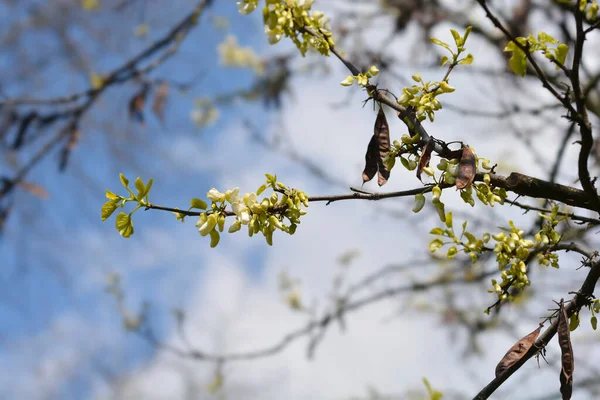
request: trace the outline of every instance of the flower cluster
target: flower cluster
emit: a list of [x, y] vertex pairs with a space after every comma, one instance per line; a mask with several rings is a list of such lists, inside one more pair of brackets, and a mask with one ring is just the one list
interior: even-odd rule
[[[334, 45], [331, 32], [328, 27], [328, 20], [322, 12], [310, 10], [314, 0], [266, 0], [266, 5], [263, 10], [263, 17], [266, 34], [270, 43], [274, 44], [280, 41], [283, 36], [289, 37], [296, 45], [304, 56], [310, 47], [325, 55], [329, 55], [330, 47]], [[258, 0], [243, 0], [236, 3], [241, 14], [248, 14], [254, 11], [258, 6]]]
[[369, 85], [369, 78], [375, 76], [380, 72], [376, 66], [371, 66], [367, 72], [355, 76], [349, 75], [341, 83], [342, 86], [352, 86], [355, 80], [360, 86], [365, 87]]
[[[262, 233], [268, 244], [272, 245], [274, 231], [280, 230], [291, 235], [295, 233], [297, 226], [300, 222], [300, 217], [307, 213], [302, 207], [308, 207], [308, 198], [304, 192], [286, 187], [284, 184], [276, 181], [276, 176], [266, 174], [268, 180], [257, 191], [240, 196], [239, 187], [223, 193], [214, 188], [207, 193], [207, 197], [212, 203], [209, 211], [201, 213], [197, 225], [201, 236], [211, 236], [210, 246], [215, 247], [219, 242], [221, 233], [224, 229], [225, 220], [227, 216], [235, 216], [235, 220], [228, 229], [229, 234], [239, 231], [243, 225], [248, 227], [248, 233], [250, 237], [258, 233]], [[192, 199], [192, 208], [206, 209], [209, 205], [198, 199]], [[274, 191], [270, 196], [259, 200], [258, 196], [269, 187]], [[226, 208], [230, 206], [231, 212]]]
[[250, 68], [258, 75], [265, 75], [265, 65], [262, 59], [249, 47], [240, 47], [236, 37], [230, 34], [217, 48], [221, 65], [231, 67]]
[[213, 104], [210, 100], [206, 99], [199, 99], [195, 101], [195, 105], [194, 109], [190, 113], [190, 118], [198, 128], [208, 127], [214, 124], [218, 120], [219, 116], [219, 111]]
[[[558, 269], [558, 255], [553, 251], [552, 246], [558, 244], [562, 237], [555, 230], [556, 225], [565, 218], [558, 215], [558, 206], [554, 206], [549, 215], [539, 214], [545, 221], [544, 226], [534, 237], [535, 241], [524, 238], [524, 231], [516, 227], [513, 222], [509, 220], [509, 227], [498, 233], [493, 235], [485, 233], [480, 239], [466, 230], [467, 222], [463, 223], [461, 236], [456, 236], [454, 231], [451, 213], [446, 214], [445, 222], [446, 228], [434, 228], [430, 233], [437, 236], [429, 245], [430, 252], [434, 252], [446, 245], [451, 243], [451, 247], [447, 250], [447, 258], [454, 258], [461, 250], [468, 255], [474, 264], [483, 252], [492, 251], [496, 256], [496, 261], [501, 274], [501, 282], [493, 278], [491, 292], [496, 294], [500, 300], [511, 300], [511, 296], [508, 292], [508, 288], [515, 287], [521, 289], [530, 284], [527, 274], [527, 264], [534, 254], [541, 265], [550, 265]], [[492, 238], [496, 242], [493, 249], [486, 246]]]

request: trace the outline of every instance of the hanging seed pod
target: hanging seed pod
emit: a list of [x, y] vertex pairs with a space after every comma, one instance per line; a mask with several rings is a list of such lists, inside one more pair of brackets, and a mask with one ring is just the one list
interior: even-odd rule
[[574, 363], [573, 351], [570, 336], [569, 320], [565, 309], [563, 299], [561, 299], [560, 304], [558, 326], [558, 340], [562, 355], [561, 361], [560, 384], [561, 382], [560, 390], [563, 400], [571, 400], [573, 379]]
[[391, 172], [386, 169], [383, 160], [390, 149], [390, 141], [389, 126], [382, 106], [380, 106], [376, 120], [374, 130], [374, 134], [377, 138], [378, 148], [379, 152], [378, 156], [378, 185], [381, 186], [385, 184], [389, 178]]
[[475, 176], [476, 168], [475, 157], [473, 153], [468, 146], [462, 145], [462, 154], [461, 158], [459, 162], [458, 171], [456, 179], [456, 189], [463, 189], [472, 183]]
[[430, 139], [423, 148], [421, 156], [420, 156], [416, 175], [419, 180], [422, 181], [421, 174], [424, 168], [428, 166], [434, 146], [434, 142], [432, 138]]
[[538, 336], [541, 330], [541, 324], [539, 327], [529, 334], [522, 338], [510, 348], [510, 350], [506, 353], [502, 359], [498, 364], [495, 370], [496, 377], [500, 376], [501, 374], [519, 361], [529, 350], [534, 343]]

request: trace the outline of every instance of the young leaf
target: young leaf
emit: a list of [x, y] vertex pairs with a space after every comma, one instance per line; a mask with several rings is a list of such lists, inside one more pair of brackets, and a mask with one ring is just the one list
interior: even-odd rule
[[463, 145], [462, 150], [462, 155], [460, 161], [459, 160], [458, 173], [456, 179], [456, 189], [463, 189], [472, 183], [475, 176], [476, 168], [475, 157], [473, 153], [468, 146]]
[[390, 141], [389, 126], [382, 106], [380, 108], [376, 120], [374, 130], [374, 135], [377, 139], [379, 153], [378, 164], [378, 185], [381, 186], [385, 184], [389, 178], [391, 172], [386, 169], [383, 161], [387, 153], [390, 149]]
[[105, 203], [102, 207], [101, 215], [102, 217], [102, 221], [104, 221], [109, 218], [116, 209], [117, 209], [118, 205], [118, 198], [115, 202], [115, 200], [110, 200]]
[[563, 400], [570, 400], [572, 393], [573, 376], [574, 364], [573, 351], [570, 338], [570, 333], [569, 320], [565, 309], [563, 300], [561, 299], [560, 304], [558, 326], [557, 332], [558, 334], [558, 340], [562, 355], [561, 362], [560, 382], [561, 384], [560, 390]]
[[145, 194], [146, 189], [144, 184], [140, 177], [137, 177], [135, 181], [135, 186], [138, 192], [138, 195], [136, 196], [138, 200], [142, 200]]
[[191, 207], [194, 208], [205, 210], [207, 209], [207, 203], [204, 201], [198, 198], [194, 198], [190, 200]]
[[130, 215], [123, 212], [120, 212], [116, 219], [116, 227], [119, 232], [119, 234], [128, 239], [134, 232], [133, 224], [132, 224]]
[[521, 339], [511, 347], [501, 360], [496, 367], [495, 372], [496, 377], [500, 376], [501, 374], [519, 361], [529, 350], [534, 343], [538, 336], [541, 330], [541, 324], [538, 328]]
[[431, 156], [432, 151], [434, 147], [434, 143], [432, 139], [430, 137], [430, 139], [423, 148], [421, 156], [420, 156], [416, 175], [419, 180], [422, 181], [421, 176], [421, 174], [424, 168], [428, 166]]
[[127, 189], [128, 189], [129, 180], [121, 173], [120, 175], [120, 179], [123, 186]]

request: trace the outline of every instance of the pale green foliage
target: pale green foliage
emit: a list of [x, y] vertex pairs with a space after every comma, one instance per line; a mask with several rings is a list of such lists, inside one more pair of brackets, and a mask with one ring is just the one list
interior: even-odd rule
[[[516, 38], [517, 42], [530, 53], [539, 51], [548, 59], [556, 63], [558, 69], [564, 65], [568, 51], [568, 45], [561, 43], [545, 32], [539, 32], [536, 39], [531, 33], [528, 37], [520, 37]], [[514, 72], [521, 76], [525, 75], [527, 67], [527, 58], [526, 54], [515, 42], [511, 41], [504, 49], [505, 52], [513, 52], [508, 64]], [[549, 47], [549, 45], [558, 45], [555, 47]]]
[[355, 80], [360, 86], [365, 87], [370, 86], [369, 78], [375, 76], [380, 72], [376, 66], [371, 66], [367, 72], [355, 76], [349, 75], [341, 82], [341, 86], [352, 86]]
[[[538, 214], [545, 220], [542, 229], [534, 236], [534, 240], [524, 238], [524, 231], [516, 227], [513, 222], [509, 220], [509, 227], [494, 235], [485, 233], [480, 239], [467, 230], [467, 222], [463, 222], [460, 236], [455, 235], [451, 213], [446, 214], [446, 229], [440, 228], [433, 228], [430, 233], [437, 236], [429, 245], [430, 251], [434, 252], [446, 245], [452, 245], [447, 251], [447, 257], [452, 258], [462, 251], [468, 255], [473, 263], [477, 261], [482, 253], [492, 251], [496, 256], [496, 261], [501, 274], [501, 283], [493, 278], [492, 283], [493, 289], [489, 291], [496, 293], [500, 300], [512, 300], [508, 290], [511, 286], [521, 289], [530, 284], [527, 274], [527, 265], [533, 253], [541, 265], [550, 265], [558, 269], [558, 255], [552, 251], [552, 246], [559, 243], [561, 239], [560, 234], [554, 229], [563, 218], [558, 215], [558, 206], [554, 206], [550, 215]], [[496, 242], [493, 248], [487, 246], [492, 238]]]
[[591, 4], [589, 6], [586, 11], [586, 18], [591, 21], [596, 21], [598, 15], [599, 7], [598, 0], [593, 0]]
[[[322, 12], [310, 10], [314, 0], [266, 0], [266, 4], [263, 10], [263, 17], [266, 34], [270, 43], [274, 44], [280, 41], [283, 36], [289, 37], [296, 45], [304, 56], [310, 47], [324, 55], [329, 55], [331, 46], [335, 46], [332, 35], [328, 27], [328, 20]], [[258, 6], [258, 0], [245, 0], [237, 3], [240, 13], [248, 14], [254, 11]], [[308, 30], [312, 31], [315, 35], [311, 34]]]
[[413, 107], [416, 112], [417, 118], [421, 121], [427, 117], [430, 121], [434, 120], [435, 111], [439, 110], [443, 107], [437, 97], [442, 94], [454, 92], [455, 88], [449, 85], [449, 76], [451, 71], [455, 66], [463, 64], [471, 64], [474, 57], [470, 54], [463, 58], [459, 57], [465, 50], [464, 46], [472, 27], [468, 27], [462, 37], [456, 30], [451, 30], [456, 46], [456, 51], [452, 49], [450, 45], [438, 39], [434, 38], [430, 39], [433, 43], [442, 47], [450, 52], [451, 58], [444, 56], [441, 60], [441, 66], [448, 64], [448, 70], [441, 81], [424, 81], [419, 73], [413, 74], [412, 79], [418, 84], [403, 88], [402, 94], [398, 100], [399, 104], [405, 107]]
[[423, 382], [427, 390], [427, 400], [440, 400], [443, 396], [443, 395], [440, 391], [433, 389], [431, 385], [427, 379], [423, 377]]
[[[300, 217], [306, 214], [302, 207], [308, 207], [308, 199], [305, 193], [295, 189], [291, 189], [276, 180], [276, 176], [266, 174], [267, 180], [257, 191], [240, 196], [238, 187], [223, 193], [213, 188], [206, 195], [212, 203], [209, 211], [201, 213], [196, 225], [199, 229], [201, 236], [211, 236], [211, 247], [215, 247], [220, 239], [220, 234], [224, 229], [225, 217], [235, 215], [235, 219], [227, 232], [232, 233], [239, 231], [244, 224], [248, 227], [248, 233], [250, 237], [258, 233], [262, 233], [268, 244], [272, 245], [274, 231], [280, 230], [291, 235], [296, 231], [297, 226], [300, 222]], [[259, 201], [258, 197], [266, 188], [271, 188], [274, 192], [268, 197], [264, 197]], [[229, 206], [231, 211], [226, 210]]]
[[[302, 207], [308, 207], [308, 197], [304, 192], [288, 187], [282, 183], [277, 181], [276, 176], [266, 174], [267, 179], [265, 184], [261, 185], [256, 192], [239, 195], [239, 187], [222, 193], [213, 188], [206, 194], [211, 203], [210, 208], [207, 201], [197, 198], [190, 199], [190, 208], [185, 212], [176, 208], [174, 212], [177, 220], [184, 222], [187, 215], [192, 209], [208, 210], [200, 213], [196, 226], [202, 236], [210, 236], [210, 247], [216, 247], [220, 240], [220, 234], [224, 229], [226, 217], [235, 217], [235, 221], [230, 226], [228, 232], [233, 233], [239, 231], [243, 225], [248, 226], [248, 233], [250, 237], [258, 233], [262, 233], [268, 244], [272, 245], [273, 231], [280, 230], [291, 235], [295, 233], [297, 226], [300, 222], [300, 217], [307, 213]], [[121, 212], [116, 219], [116, 228], [123, 237], [130, 237], [134, 232], [131, 215], [141, 207], [150, 208], [155, 207], [148, 201], [148, 193], [152, 186], [152, 178], [145, 185], [138, 176], [134, 184], [139, 193], [135, 194], [129, 189], [129, 182], [124, 175], [120, 173], [121, 183], [130, 194], [129, 197], [119, 196], [110, 191], [106, 190], [106, 196], [109, 200], [102, 206], [102, 220], [109, 218], [118, 206], [122, 207], [128, 202], [137, 202], [137, 206], [128, 214]], [[272, 194], [259, 200], [258, 196], [268, 188], [272, 190]]]
[[263, 61], [251, 48], [239, 46], [236, 36], [230, 35], [225, 38], [223, 42], [219, 44], [217, 48], [219, 55], [219, 60], [221, 65], [228, 67], [250, 68], [258, 75], [264, 75], [265, 71], [265, 65]]
[[121, 212], [116, 218], [116, 227], [119, 233], [124, 237], [128, 238], [134, 233], [134, 229], [131, 219], [131, 215], [140, 208], [144, 206], [148, 203], [148, 194], [152, 186], [153, 181], [151, 178], [145, 185], [139, 177], [135, 180], [136, 195], [129, 187], [129, 180], [122, 174], [120, 174], [120, 180], [125, 189], [129, 192], [129, 197], [117, 195], [107, 189], [106, 196], [109, 200], [102, 206], [101, 214], [103, 222], [110, 217], [118, 207], [123, 207], [128, 202], [135, 202], [139, 204], [128, 214]]

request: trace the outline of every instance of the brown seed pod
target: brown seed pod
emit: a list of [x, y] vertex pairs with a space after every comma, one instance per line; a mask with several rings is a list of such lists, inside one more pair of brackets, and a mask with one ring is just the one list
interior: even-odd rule
[[560, 390], [563, 400], [571, 400], [573, 379], [574, 363], [573, 351], [570, 336], [569, 320], [565, 309], [563, 299], [561, 299], [560, 304], [558, 326], [558, 340], [562, 355], [561, 364], [560, 381], [561, 385]]
[[390, 143], [389, 126], [382, 107], [380, 107], [374, 126], [374, 134], [369, 143], [365, 158], [365, 168], [362, 174], [363, 183], [371, 180], [377, 171], [378, 173], [378, 183], [380, 187], [385, 184], [389, 178], [390, 173], [386, 168], [383, 161], [384, 158], [390, 149]]
[[377, 140], [376, 136], [372, 136], [367, 149], [365, 156], [365, 167], [362, 174], [363, 183], [371, 180], [377, 172], [378, 168], [378, 160], [379, 156]]
[[456, 180], [456, 189], [463, 189], [473, 182], [475, 175], [476, 171], [476, 167], [475, 156], [471, 150], [468, 146], [462, 145], [462, 155], [458, 167], [458, 172]]
[[542, 326], [540, 325], [539, 327], [529, 334], [522, 338], [510, 348], [510, 350], [506, 353], [502, 359], [498, 364], [495, 370], [495, 376], [498, 377], [505, 371], [518, 362], [529, 350], [534, 343], [538, 336], [540, 332]]
[[422, 182], [421, 175], [423, 168], [427, 167], [430, 161], [432, 151], [433, 151], [434, 146], [434, 142], [432, 138], [430, 138], [430, 139], [426, 144], [423, 149], [419, 161], [416, 174], [417, 178]]

